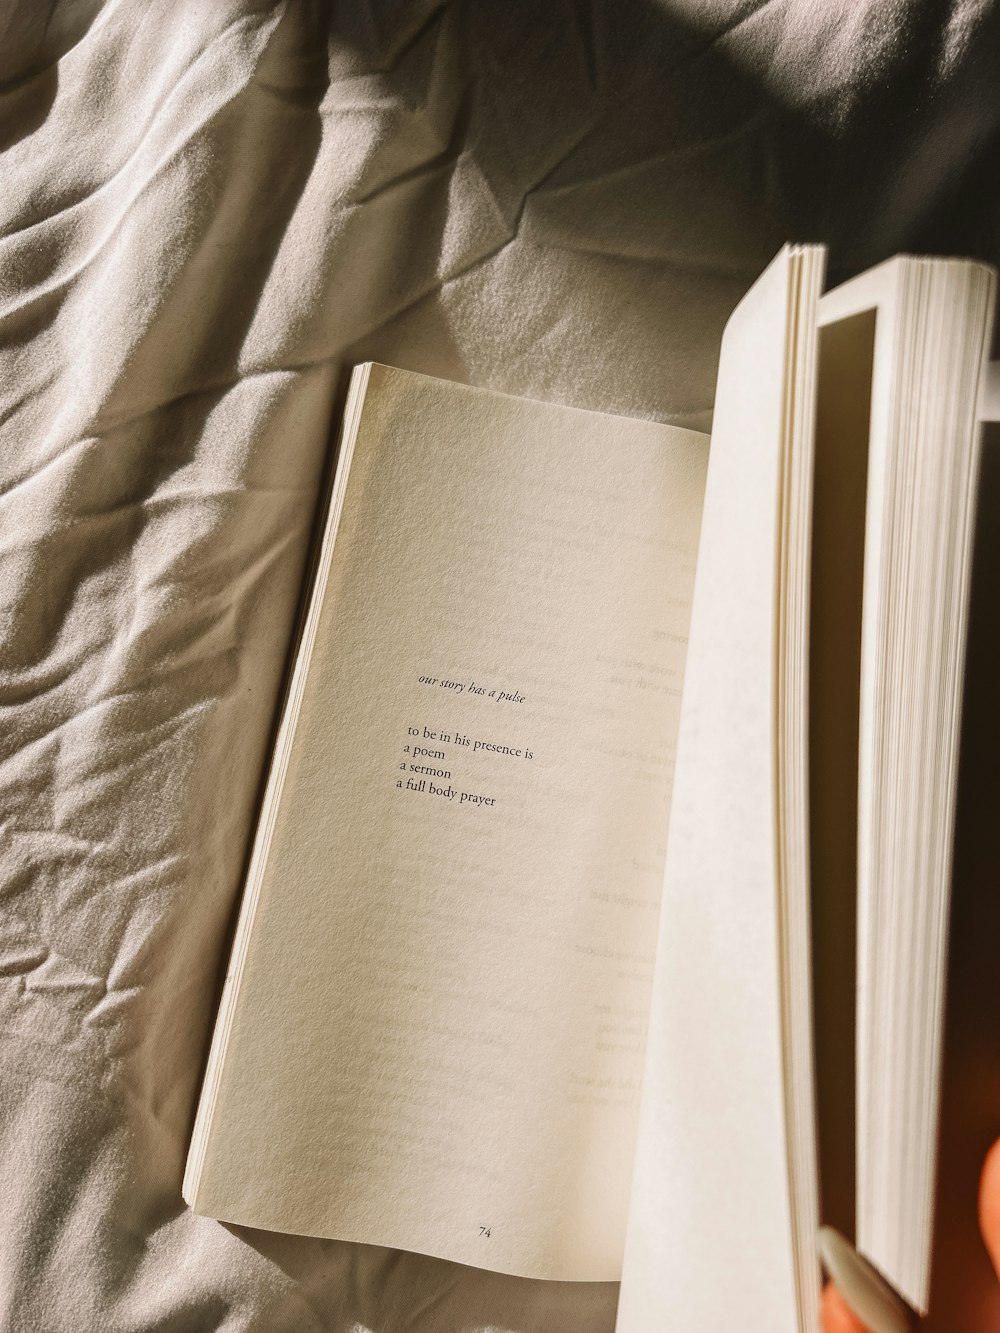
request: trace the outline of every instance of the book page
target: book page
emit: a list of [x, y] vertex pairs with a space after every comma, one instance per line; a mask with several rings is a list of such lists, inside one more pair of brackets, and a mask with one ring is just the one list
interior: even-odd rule
[[807, 614], [790, 615], [792, 591], [808, 592], [807, 537], [792, 548], [792, 519], [782, 473], [792, 460], [809, 463], [813, 411], [809, 377], [799, 375], [811, 362], [822, 257], [815, 248], [784, 248], [730, 318], [723, 340], [680, 731], [643, 1095], [617, 1333], [675, 1328], [695, 1333], [750, 1326], [773, 1333], [815, 1329], [818, 1301], [808, 985], [801, 974], [808, 957], [808, 879], [799, 858], [789, 873], [783, 796], [805, 787], [804, 737], [799, 729], [797, 748], [780, 744], [783, 706], [804, 719], [804, 698], [783, 680], [782, 626], [799, 644], [800, 675]]
[[328, 571], [313, 606], [314, 642], [230, 1023], [195, 1209], [233, 1222], [405, 1248], [511, 1273], [557, 1279], [606, 1280], [619, 1277], [635, 1135], [674, 749], [707, 451], [706, 437], [669, 427], [534, 403], [376, 366], [371, 371]]

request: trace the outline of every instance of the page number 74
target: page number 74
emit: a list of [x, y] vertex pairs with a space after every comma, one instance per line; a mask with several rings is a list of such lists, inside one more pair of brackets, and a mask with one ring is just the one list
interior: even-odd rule
[[491, 1228], [488, 1226], [479, 1226], [479, 1236], [489, 1238], [491, 1235]]

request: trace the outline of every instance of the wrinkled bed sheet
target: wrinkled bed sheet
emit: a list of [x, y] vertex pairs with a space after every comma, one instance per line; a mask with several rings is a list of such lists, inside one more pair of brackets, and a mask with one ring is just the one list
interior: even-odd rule
[[530, 1283], [375, 1248], [252, 1232], [193, 1216], [179, 1198], [183, 1162], [323, 476], [329, 464], [348, 366], [367, 358], [528, 395], [704, 427], [709, 422], [720, 330], [735, 301], [786, 238], [829, 241], [835, 279], [905, 248], [998, 256], [998, 20], [988, 2], [656, 0], [298, 3], [9, 0], [0, 14], [0, 337], [2, 413], [0, 752], [0, 1327], [22, 1333], [234, 1330], [359, 1333], [611, 1333], [616, 1287]]

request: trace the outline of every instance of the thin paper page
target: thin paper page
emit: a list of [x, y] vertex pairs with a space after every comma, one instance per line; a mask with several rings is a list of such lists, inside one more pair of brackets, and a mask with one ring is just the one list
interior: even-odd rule
[[708, 441], [688, 431], [532, 403], [375, 366], [371, 374], [311, 662], [223, 1069], [197, 1209], [232, 1221], [405, 1248], [525, 1276], [606, 1281], [620, 1273], [659, 899], [662, 855]]
[[744, 1326], [750, 1309], [754, 1327], [773, 1333], [797, 1333], [799, 1320], [782, 1047], [777, 845], [776, 683], [778, 500], [793, 262], [786, 248], [752, 289], [730, 321], [723, 342], [678, 753], [646, 1070], [617, 1331], [627, 1333], [673, 1328], [702, 1333]]

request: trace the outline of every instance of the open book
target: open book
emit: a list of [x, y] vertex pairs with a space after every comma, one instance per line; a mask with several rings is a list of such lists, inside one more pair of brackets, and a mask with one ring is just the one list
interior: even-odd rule
[[992, 312], [993, 274], [972, 262], [899, 258], [822, 297], [823, 249], [786, 246], [734, 313], [723, 340], [713, 435], [548, 405], [370, 364], [354, 371], [318, 566], [274, 751], [185, 1176], [184, 1197], [198, 1212], [239, 1224], [404, 1248], [498, 1271], [558, 1280], [622, 1280], [620, 1333], [724, 1329], [749, 1301], [769, 1333], [816, 1329], [819, 1280], [814, 1238], [821, 1217], [843, 1229], [916, 1307], [927, 1301], [947, 910], [976, 452], [976, 404]]

